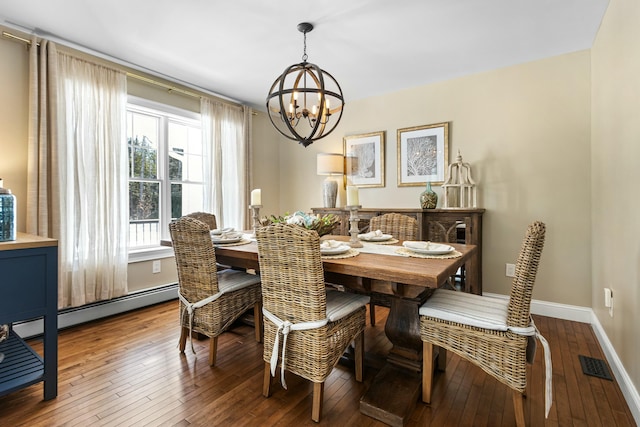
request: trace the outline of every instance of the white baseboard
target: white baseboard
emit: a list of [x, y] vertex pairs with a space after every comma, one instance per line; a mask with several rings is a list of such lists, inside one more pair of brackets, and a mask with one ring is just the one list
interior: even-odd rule
[[[58, 315], [58, 329], [62, 329], [117, 314], [177, 298], [178, 292], [178, 284], [173, 284], [135, 293], [122, 297], [107, 301], [91, 304], [73, 309], [61, 310]], [[43, 334], [44, 328], [42, 319], [17, 323], [13, 323], [13, 329], [24, 339]]]
[[616, 379], [620, 385], [623, 394], [637, 425], [640, 425], [640, 396], [631, 379], [628, 375], [609, 339], [605, 331], [594, 312], [592, 312], [591, 324], [608, 362]]
[[[531, 305], [531, 313], [537, 315], [545, 316], [584, 323], [589, 323], [592, 327], [599, 343], [618, 383], [637, 425], [640, 425], [640, 396], [632, 381], [612, 345], [606, 333], [595, 314], [591, 308], [567, 305], [537, 300], [532, 300]], [[493, 297], [507, 300], [508, 296], [499, 294], [487, 293], [483, 293], [483, 296]]]

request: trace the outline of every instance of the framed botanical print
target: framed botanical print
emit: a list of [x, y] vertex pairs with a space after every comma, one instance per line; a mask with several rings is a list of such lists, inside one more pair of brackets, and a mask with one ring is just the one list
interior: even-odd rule
[[449, 143], [448, 139], [449, 133], [449, 122], [428, 125], [398, 129], [397, 136], [398, 182], [398, 186], [421, 186], [429, 182], [433, 184], [443, 184], [448, 161]]
[[366, 134], [349, 136], [343, 138], [346, 167], [346, 181], [353, 185], [360, 187], [384, 187], [385, 183], [384, 168], [385, 132], [381, 131]]

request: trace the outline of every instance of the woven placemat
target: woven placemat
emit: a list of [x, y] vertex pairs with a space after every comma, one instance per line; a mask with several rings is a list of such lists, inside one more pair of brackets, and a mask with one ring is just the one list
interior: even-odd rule
[[400, 242], [398, 241], [400, 240], [393, 238], [388, 240], [382, 241], [375, 241], [359, 239], [363, 242], [380, 245], [392, 245]]
[[356, 249], [350, 248], [349, 250], [344, 253], [332, 255], [321, 255], [322, 260], [323, 259], [341, 259], [353, 257], [357, 256], [360, 252]]
[[251, 240], [245, 239], [244, 238], [240, 240], [240, 241], [232, 243], [214, 243], [214, 246], [217, 247], [225, 247], [234, 246], [245, 245], [251, 243]]
[[455, 250], [449, 253], [440, 255], [421, 254], [410, 250], [406, 248], [400, 247], [395, 252], [401, 255], [419, 258], [442, 259], [449, 259], [461, 257], [462, 255], [461, 253]]

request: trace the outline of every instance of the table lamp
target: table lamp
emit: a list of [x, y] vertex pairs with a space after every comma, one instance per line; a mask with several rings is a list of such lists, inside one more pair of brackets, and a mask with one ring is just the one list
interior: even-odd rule
[[317, 156], [317, 175], [328, 175], [326, 179], [323, 182], [323, 199], [325, 208], [335, 208], [336, 204], [338, 184], [336, 180], [331, 177], [334, 175], [344, 175], [344, 158], [342, 154], [336, 153], [319, 153]]

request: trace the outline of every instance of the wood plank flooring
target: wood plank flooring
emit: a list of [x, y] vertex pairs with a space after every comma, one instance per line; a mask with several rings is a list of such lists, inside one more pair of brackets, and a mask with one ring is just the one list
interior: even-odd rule
[[[255, 342], [252, 328], [241, 324], [219, 337], [218, 364], [213, 369], [208, 366], [208, 340], [194, 340], [195, 356], [189, 349], [181, 356], [177, 348], [179, 331], [177, 300], [61, 331], [59, 339], [59, 393], [57, 399], [44, 402], [42, 383], [0, 398], [0, 426], [264, 426], [295, 426], [316, 425], [310, 420], [312, 384], [293, 375], [287, 374], [288, 391], [274, 384], [272, 398], [262, 397], [262, 344]], [[541, 345], [530, 372], [528, 396], [525, 402], [525, 416], [529, 426], [635, 426], [634, 421], [616, 382], [583, 375], [577, 354], [598, 358], [604, 358], [590, 325], [537, 316], [535, 320], [540, 330], [550, 343], [553, 360], [554, 402], [547, 420], [544, 416], [544, 371]], [[408, 426], [511, 426], [515, 423], [510, 390], [473, 365], [448, 352], [447, 371], [437, 374], [432, 405], [418, 403]], [[381, 426], [385, 425], [359, 413], [359, 400], [376, 374], [380, 358], [373, 355], [386, 354], [391, 347], [384, 334], [384, 323], [388, 310], [377, 306], [376, 313], [378, 320], [376, 327], [367, 326], [365, 342], [368, 363], [363, 384], [355, 382], [351, 367], [338, 365], [326, 382], [322, 426]], [[30, 343], [41, 353], [43, 347], [36, 339]]]

